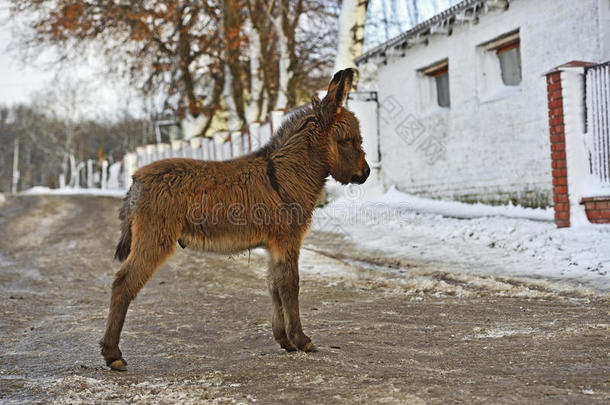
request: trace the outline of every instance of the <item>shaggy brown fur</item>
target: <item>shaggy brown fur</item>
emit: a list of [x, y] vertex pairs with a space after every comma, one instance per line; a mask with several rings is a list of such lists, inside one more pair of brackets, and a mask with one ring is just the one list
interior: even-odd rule
[[312, 104], [292, 114], [279, 129], [268, 145], [250, 155], [229, 161], [219, 162], [184, 159], [170, 159], [158, 161], [139, 169], [133, 176], [133, 182], [120, 212], [122, 234], [114, 256], [124, 262], [113, 283], [109, 314], [104, 336], [100, 343], [105, 362], [113, 369], [123, 370], [126, 364], [119, 347], [120, 334], [129, 304], [157, 269], [175, 250], [177, 244], [214, 252], [235, 252], [258, 247], [265, 247], [270, 255], [268, 283], [273, 305], [273, 335], [283, 349], [312, 351], [316, 348], [302, 330], [298, 302], [299, 285], [298, 260], [301, 243], [308, 229], [316, 201], [329, 174], [342, 183], [364, 183], [370, 171], [364, 155], [358, 121], [352, 113], [342, 107], [353, 78], [353, 70], [347, 69], [335, 74], [329, 86], [327, 96], [321, 101], [314, 97]]

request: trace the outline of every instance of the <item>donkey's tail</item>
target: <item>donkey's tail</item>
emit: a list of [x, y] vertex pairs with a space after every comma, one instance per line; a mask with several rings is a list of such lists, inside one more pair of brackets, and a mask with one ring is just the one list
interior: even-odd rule
[[122, 262], [126, 260], [130, 253], [132, 237], [132, 232], [131, 228], [135, 211], [140, 194], [141, 188], [140, 183], [135, 180], [127, 193], [119, 213], [119, 219], [122, 221], [121, 226], [121, 236], [116, 248], [114, 258]]
[[131, 220], [124, 220], [121, 226], [121, 236], [116, 248], [114, 258], [122, 262], [129, 256], [131, 244], [132, 235], [131, 228]]

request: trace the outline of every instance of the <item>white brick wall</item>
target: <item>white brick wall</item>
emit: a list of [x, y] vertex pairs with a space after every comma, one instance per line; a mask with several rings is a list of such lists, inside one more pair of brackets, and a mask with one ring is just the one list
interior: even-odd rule
[[[480, 16], [478, 24], [455, 25], [452, 36], [435, 35], [428, 43], [407, 49], [404, 57], [388, 55], [387, 64], [379, 66], [378, 83], [381, 116], [380, 135], [383, 177], [385, 186], [396, 184], [400, 190], [434, 197], [497, 202], [516, 200], [526, 205], [543, 205], [552, 203], [552, 190], [546, 84], [543, 74], [552, 68], [572, 60], [600, 62], [610, 59], [610, 0], [513, 0], [508, 11], [496, 11]], [[476, 46], [516, 29], [520, 29], [522, 69], [522, 82], [519, 88], [494, 97], [482, 99], [480, 61], [476, 56]], [[422, 87], [417, 70], [445, 58], [449, 59], [451, 109], [427, 108], [420, 103]]]

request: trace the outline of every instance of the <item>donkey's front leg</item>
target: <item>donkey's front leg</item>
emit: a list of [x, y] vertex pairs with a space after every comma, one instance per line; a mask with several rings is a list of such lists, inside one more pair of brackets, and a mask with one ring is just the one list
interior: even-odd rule
[[[310, 339], [303, 333], [300, 318], [298, 297], [299, 293], [298, 254], [298, 249], [291, 249], [283, 250], [278, 245], [270, 247], [271, 259], [269, 279], [270, 289], [274, 306], [273, 328], [274, 336], [280, 345], [290, 352], [295, 347], [300, 350], [310, 352], [316, 350]], [[291, 344], [286, 348], [285, 336]], [[281, 330], [281, 325], [283, 319], [284, 333]]]
[[291, 342], [286, 333], [283, 309], [279, 292], [273, 277], [272, 277], [270, 273], [268, 282], [269, 286], [269, 290], [272, 300], [273, 307], [272, 328], [274, 338], [280, 345], [284, 349], [289, 352], [297, 351], [297, 347]]

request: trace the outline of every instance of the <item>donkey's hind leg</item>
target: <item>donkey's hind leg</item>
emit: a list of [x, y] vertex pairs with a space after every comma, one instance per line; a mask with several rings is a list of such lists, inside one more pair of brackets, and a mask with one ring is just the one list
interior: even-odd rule
[[115, 277], [113, 284], [109, 313], [104, 336], [100, 342], [101, 352], [108, 366], [116, 370], [125, 370], [126, 363], [119, 348], [119, 341], [127, 310], [131, 301], [135, 298], [137, 294], [167, 257], [172, 254], [175, 248], [175, 240], [171, 243], [163, 238], [157, 238], [153, 232], [133, 232], [134, 241], [130, 254]]

